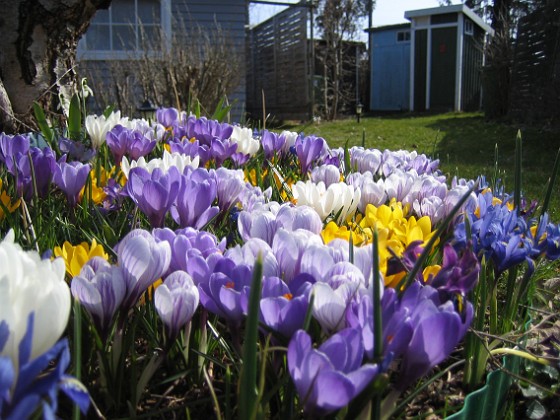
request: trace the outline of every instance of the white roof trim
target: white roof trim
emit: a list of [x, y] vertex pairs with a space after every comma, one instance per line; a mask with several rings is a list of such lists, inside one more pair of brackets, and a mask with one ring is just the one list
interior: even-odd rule
[[405, 12], [404, 17], [409, 20], [420, 17], [440, 14], [451, 13], [463, 13], [472, 20], [480, 27], [492, 36], [494, 34], [494, 30], [487, 24], [471, 9], [463, 4], [446, 6], [423, 9], [407, 11]]

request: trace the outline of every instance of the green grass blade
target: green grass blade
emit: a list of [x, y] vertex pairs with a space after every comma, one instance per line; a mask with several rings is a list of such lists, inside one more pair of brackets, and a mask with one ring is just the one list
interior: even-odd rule
[[43, 110], [37, 102], [33, 102], [33, 106], [35, 117], [42, 134], [52, 148], [52, 146], [54, 139], [54, 131], [49, 125], [46, 119], [45, 114]]
[[519, 129], [516, 138], [515, 157], [514, 180], [514, 206], [518, 216], [520, 212], [521, 196], [521, 186], [522, 180], [521, 176], [522, 166], [522, 137]]
[[239, 386], [239, 418], [246, 419], [253, 419], [257, 411], [258, 398], [257, 377], [257, 369], [258, 363], [257, 359], [258, 329], [259, 309], [263, 269], [262, 256], [259, 255], [255, 263], [249, 299], [249, 305], [246, 325], [245, 340], [243, 346], [243, 364], [240, 377]]
[[560, 147], [556, 155], [556, 156], [551, 175], [548, 181], [547, 190], [544, 198], [542, 207], [541, 212], [541, 216], [547, 212], [555, 183], [560, 165]]
[[80, 102], [78, 97], [75, 93], [71, 99], [69, 108], [68, 125], [68, 132], [69, 136], [72, 140], [79, 141], [80, 139], [82, 127], [82, 116], [80, 106]]

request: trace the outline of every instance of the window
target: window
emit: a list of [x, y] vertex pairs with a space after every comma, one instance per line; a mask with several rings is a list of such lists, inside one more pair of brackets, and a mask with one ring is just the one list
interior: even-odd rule
[[474, 28], [473, 23], [471, 20], [465, 19], [464, 24], [464, 31], [466, 35], [473, 35], [474, 33]]
[[410, 31], [398, 31], [397, 34], [397, 42], [410, 42]]
[[170, 34], [170, 0], [113, 0], [109, 9], [105, 10], [98, 10], [92, 21], [86, 33], [80, 41], [78, 48], [78, 55], [84, 59], [128, 59], [136, 53], [147, 50], [160, 51]]

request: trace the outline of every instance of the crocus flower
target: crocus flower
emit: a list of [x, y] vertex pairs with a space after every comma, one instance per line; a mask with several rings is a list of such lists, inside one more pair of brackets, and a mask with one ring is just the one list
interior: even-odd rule
[[220, 241], [211, 233], [187, 227], [187, 228], [174, 231], [167, 228], [154, 230], [153, 234], [157, 241], [165, 241], [170, 244], [172, 255], [168, 273], [169, 274], [175, 271], [180, 270], [187, 272], [192, 278], [196, 285], [202, 282], [207, 282], [214, 269], [218, 261], [222, 258], [226, 243], [225, 240]]
[[34, 251], [23, 251], [21, 247], [14, 242], [15, 236], [11, 230], [0, 244], [0, 322], [4, 321], [8, 326], [10, 334], [0, 355], [10, 357], [17, 370], [19, 365], [19, 346], [27, 330], [29, 314], [33, 312], [35, 316], [32, 343], [28, 359], [33, 360], [53, 346], [65, 330], [69, 318], [71, 302], [70, 289], [64, 279], [65, 271], [64, 262], [60, 257], [53, 261], [41, 259], [38, 253]]
[[92, 149], [88, 149], [85, 144], [81, 142], [77, 142], [63, 137], [61, 137], [58, 142], [58, 146], [61, 153], [68, 155], [70, 159], [85, 162], [91, 160], [95, 155], [95, 151]]
[[434, 366], [446, 359], [464, 336], [473, 318], [473, 308], [471, 303], [467, 301], [461, 314], [457, 312], [452, 301], [441, 301], [437, 290], [429, 286], [423, 286], [416, 281], [406, 289], [400, 301], [400, 309], [406, 309], [409, 313], [410, 320], [413, 326], [413, 334], [406, 350], [403, 355], [402, 372], [397, 383], [397, 388], [403, 390], [427, 373]]
[[308, 172], [312, 164], [318, 160], [324, 153], [324, 149], [328, 146], [323, 138], [314, 136], [308, 136], [304, 138], [298, 138], [295, 143], [295, 149], [300, 165], [301, 172], [304, 176]]
[[70, 163], [66, 163], [66, 154], [56, 166], [53, 178], [53, 182], [65, 193], [70, 207], [74, 207], [76, 206], [79, 194], [86, 182], [91, 169], [91, 165], [75, 161]]
[[238, 327], [245, 316], [244, 310], [249, 295], [252, 278], [251, 270], [246, 265], [237, 265], [230, 259], [224, 258], [217, 263], [214, 273], [211, 275], [207, 283], [201, 283], [198, 285], [200, 296], [200, 302], [207, 310], [224, 318], [234, 327]]
[[128, 194], [138, 207], [147, 217], [152, 227], [162, 227], [167, 213], [171, 208], [175, 201], [181, 181], [180, 175], [177, 169], [171, 168], [167, 173], [163, 173], [158, 167], [151, 174], [143, 168], [135, 168], [130, 171], [128, 180], [126, 186], [126, 190]]
[[299, 330], [293, 336], [288, 348], [288, 368], [305, 410], [308, 414], [316, 417], [325, 415], [348, 405], [350, 401], [360, 393], [373, 379], [377, 375], [379, 370], [377, 365], [368, 364], [362, 365], [363, 351], [363, 345], [360, 332], [354, 329], [347, 328], [332, 336], [317, 349], [313, 348], [311, 339], [305, 331]]
[[345, 317], [345, 313], [353, 298], [357, 297], [359, 285], [357, 282], [347, 283], [341, 284], [336, 288], [324, 282], [318, 282], [313, 285], [314, 302], [313, 307], [313, 316], [319, 323], [324, 331], [331, 332], [340, 330], [346, 326]]
[[242, 245], [238, 245], [228, 249], [225, 253], [225, 257], [231, 260], [238, 265], [245, 265], [252, 270], [259, 255], [262, 261], [263, 271], [263, 275], [267, 277], [279, 275], [279, 266], [275, 256], [270, 246], [262, 240], [258, 238], [250, 238]]
[[192, 170], [188, 167], [182, 177], [174, 207], [170, 210], [175, 221], [182, 227], [190, 227], [201, 228], [220, 212], [218, 207], [212, 207], [212, 204], [216, 198], [217, 194], [217, 187], [215, 177], [210, 174], [206, 169], [201, 168]]
[[[282, 280], [277, 277], [265, 277], [263, 280], [263, 285], [260, 304], [260, 318], [264, 324], [273, 330], [278, 332], [287, 338], [291, 337], [297, 330], [302, 328], [307, 311], [309, 300], [309, 296], [311, 289], [311, 283], [306, 281], [296, 285], [296, 281], [292, 282], [292, 288], [289, 288]], [[296, 290], [294, 286], [298, 286]]]
[[185, 271], [176, 271], [168, 276], [163, 283], [155, 290], [154, 297], [154, 301], [155, 307], [166, 328], [168, 338], [172, 341], [177, 337], [180, 331], [191, 319], [198, 306], [199, 300], [199, 292], [192, 279]]
[[0, 206], [0, 221], [5, 217], [4, 208], [6, 208], [9, 213], [13, 213], [19, 206], [21, 201], [20, 199], [13, 201], [11, 197], [7, 193], [3, 186], [3, 181], [4, 180], [0, 179], [0, 202], [3, 206]]
[[286, 142], [286, 135], [283, 133], [279, 135], [276, 133], [271, 132], [267, 130], [263, 130], [261, 134], [261, 142], [264, 152], [266, 159], [273, 159], [274, 155], [280, 153], [283, 147]]
[[54, 247], [53, 252], [55, 257], [62, 257], [65, 263], [66, 273], [72, 278], [80, 274], [80, 272], [85, 263], [94, 257], [100, 257], [106, 260], [109, 258], [102, 245], [97, 243], [96, 239], [94, 238], [91, 243], [83, 242], [75, 246], [66, 240], [61, 247]]
[[13, 136], [2, 133], [0, 133], [0, 161], [3, 162], [10, 173], [15, 176], [17, 173], [17, 166], [21, 156], [26, 156], [30, 148], [30, 141], [28, 136], [18, 135]]
[[382, 151], [375, 149], [365, 149], [361, 147], [356, 146], [349, 149], [350, 155], [350, 162], [352, 168], [357, 168], [358, 172], [363, 174], [370, 173], [373, 175], [377, 175], [380, 170], [381, 165], [382, 161]]
[[118, 124], [122, 122], [120, 111], [114, 111], [107, 118], [104, 116], [90, 115], [86, 116], [85, 122], [86, 130], [91, 140], [92, 146], [96, 150], [100, 148], [102, 144], [106, 141], [106, 136], [109, 131]]
[[327, 187], [322, 181], [317, 184], [311, 181], [304, 182], [298, 181], [292, 188], [293, 196], [297, 201], [297, 205], [305, 205], [311, 207], [316, 210], [322, 220], [324, 220], [330, 215], [334, 216], [339, 224], [354, 214], [360, 201], [361, 191], [353, 187], [342, 182], [332, 184]]
[[309, 235], [309, 232], [301, 229], [291, 232], [284, 229], [279, 229], [274, 237], [273, 241], [272, 250], [278, 262], [282, 280], [283, 279], [288, 285], [294, 277], [301, 272], [301, 261], [305, 253], [311, 244], [315, 244], [319, 246], [323, 246], [321, 238], [316, 235]]
[[257, 153], [260, 147], [260, 143], [257, 139], [253, 138], [253, 133], [252, 129], [244, 127], [237, 126], [233, 126], [233, 130], [231, 136], [231, 141], [237, 144], [237, 152], [247, 155], [253, 156]]
[[276, 216], [278, 227], [281, 227], [289, 231], [294, 231], [298, 229], [306, 230], [316, 235], [320, 234], [323, 225], [321, 220], [316, 211], [314, 211], [311, 207], [303, 205], [294, 206], [290, 203], [287, 203], [279, 207]]
[[141, 157], [137, 160], [132, 160], [129, 162], [127, 158], [123, 157], [121, 164], [121, 168], [124, 175], [128, 178], [129, 171], [136, 167], [142, 167], [151, 173], [157, 168], [161, 169], [163, 172], [167, 172], [171, 167], [175, 167], [182, 174], [187, 166], [191, 167], [194, 169], [198, 168], [200, 161], [198, 156], [191, 158], [190, 156], [180, 153], [170, 153], [164, 150], [162, 158], [156, 158], [146, 161], [144, 157]]
[[150, 233], [144, 230], [136, 229], [127, 234], [119, 243], [116, 248], [118, 259], [118, 264], [121, 268], [126, 286], [126, 295], [122, 305], [125, 310], [132, 307], [146, 290], [167, 271], [171, 258], [171, 251], [169, 243], [163, 241], [158, 243]]
[[71, 285], [71, 290], [73, 295], [87, 311], [91, 317], [102, 338], [106, 338], [111, 326], [111, 322], [116, 312], [119, 308], [126, 294], [126, 285], [124, 281], [122, 272], [120, 267], [114, 266], [101, 257], [94, 257], [87, 262], [82, 269], [79, 275], [73, 278]]
[[18, 191], [25, 199], [29, 200], [36, 192], [38, 197], [43, 198], [47, 196], [51, 180], [56, 169], [56, 158], [54, 152], [49, 148], [40, 149], [32, 146], [29, 150], [29, 155], [21, 155], [17, 164], [18, 171], [17, 176], [18, 186], [17, 184]]
[[341, 177], [340, 171], [337, 166], [325, 164], [326, 165], [321, 165], [314, 168], [311, 173], [310, 179], [315, 183], [323, 182], [327, 188], [332, 184], [340, 183]]
[[156, 110], [156, 120], [164, 126], [164, 127], [169, 128], [178, 123], [179, 121], [179, 111], [175, 108], [169, 107], [171, 108], [160, 108]]
[[222, 167], [215, 170], [215, 176], [217, 187], [217, 192], [218, 204], [221, 210], [226, 211], [230, 210], [235, 204], [239, 203], [239, 197], [245, 188], [245, 184], [243, 172], [242, 170], [232, 170]]

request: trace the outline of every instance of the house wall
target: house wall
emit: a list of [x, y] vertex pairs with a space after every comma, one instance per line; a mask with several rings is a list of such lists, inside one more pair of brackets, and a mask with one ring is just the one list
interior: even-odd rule
[[473, 24], [474, 30], [472, 35], [464, 34], [463, 57], [463, 64], [462, 69], [463, 73], [462, 82], [462, 109], [465, 111], [475, 111], [481, 109], [481, 97], [483, 52], [485, 32], [479, 27]]
[[[244, 117], [246, 106], [246, 65], [247, 61], [246, 54], [246, 26], [249, 22], [248, 9], [248, 2], [244, 0], [172, 0], [172, 16], [181, 16], [184, 22], [195, 23], [203, 28], [215, 29], [217, 23], [226, 34], [233, 47], [231, 54], [236, 56], [236, 62], [239, 74], [239, 85], [228, 97], [229, 102], [234, 104], [232, 110], [232, 121], [240, 122]], [[185, 42], [189, 42], [189, 28], [183, 31]]]
[[[238, 85], [228, 96], [228, 101], [233, 104], [231, 115], [232, 121], [240, 121], [244, 118], [246, 102], [246, 26], [248, 22], [248, 4], [246, 0], [171, 0], [171, 37], [176, 38], [185, 43], [193, 42], [192, 34], [198, 29], [215, 30], [217, 26], [224, 32], [232, 46], [231, 53], [236, 59], [236, 69], [239, 81]], [[81, 74], [95, 75], [94, 86], [97, 90], [103, 89], [103, 93], [99, 92], [100, 98], [96, 92], [91, 105], [92, 111], [101, 112], [105, 103], [115, 104], [110, 99], [115, 93], [116, 88], [111, 71], [111, 61], [95, 59], [92, 55], [89, 56], [78, 50], [79, 70]], [[118, 108], [128, 115], [132, 115], [139, 104], [116, 104]], [[120, 59], [133, 60], [129, 54], [122, 53]], [[176, 104], [157, 104], [164, 106], [172, 106]], [[136, 96], [141, 99], [142, 93], [138, 92]]]
[[409, 108], [410, 52], [410, 40], [398, 42], [397, 33], [410, 31], [410, 25], [399, 27], [375, 31], [371, 34], [372, 38], [372, 46], [371, 57], [372, 61], [371, 72], [370, 106], [371, 110], [381, 111], [396, 110], [405, 110]]

